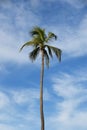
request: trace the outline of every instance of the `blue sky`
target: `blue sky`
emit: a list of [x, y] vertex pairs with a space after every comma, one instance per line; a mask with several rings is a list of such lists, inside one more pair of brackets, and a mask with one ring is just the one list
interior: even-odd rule
[[19, 54], [19, 49], [26, 41], [30, 40], [29, 32], [33, 26], [37, 25], [41, 27], [46, 29], [47, 32], [52, 31], [58, 36], [58, 40], [51, 43], [49, 43], [53, 45], [62, 49], [62, 61], [60, 64], [55, 57], [51, 61], [49, 70], [45, 66], [44, 89], [44, 105], [45, 121], [45, 125], [46, 129], [54, 130], [78, 130], [76, 129], [83, 130], [87, 130], [87, 70], [87, 65], [86, 67], [87, 61], [87, 0], [17, 0], [0, 0], [0, 129], [5, 130], [25, 130], [30, 129], [28, 130], [40, 129], [39, 99], [39, 93], [40, 67], [41, 63], [40, 56], [33, 64], [28, 58], [28, 54], [31, 48], [26, 48]]

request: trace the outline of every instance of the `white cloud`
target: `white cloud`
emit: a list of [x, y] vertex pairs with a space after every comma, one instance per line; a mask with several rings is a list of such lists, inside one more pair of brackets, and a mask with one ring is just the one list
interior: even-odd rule
[[[37, 96], [35, 92], [35, 94], [32, 93], [31, 95], [25, 95], [30, 93], [27, 93], [27, 90], [26, 93], [23, 93], [23, 90], [22, 93], [20, 92], [17, 93], [17, 90], [16, 92], [5, 90], [5, 92], [0, 91], [0, 123], [1, 121], [0, 125], [0, 129], [6, 130], [10, 129], [9, 130], [19, 129], [23, 130], [21, 129], [25, 130], [23, 129], [27, 128], [25, 129], [30, 128], [33, 126], [31, 125], [35, 125], [35, 118], [37, 117], [37, 113], [36, 110], [34, 110], [38, 104], [36, 105], [35, 101], [33, 99], [32, 101], [29, 99], [33, 98], [34, 95], [34, 98], [38, 98], [35, 96]], [[29, 106], [27, 106], [24, 104], [25, 101], [27, 105], [29, 104]], [[16, 127], [14, 127], [14, 124], [16, 124]], [[14, 96], [14, 92], [15, 94], [15, 99]], [[38, 121], [39, 116], [37, 119]], [[6, 94], [7, 92], [8, 94], [8, 95]], [[16, 102], [17, 104], [14, 103]], [[25, 106], [25, 111], [24, 109]], [[18, 95], [19, 93], [19, 97]], [[24, 112], [21, 112], [22, 111]], [[6, 125], [7, 124], [9, 125]]]
[[[26, 2], [23, 4], [24, 3], [20, 3], [19, 7], [16, 3], [12, 3], [11, 1], [7, 2], [7, 4], [4, 3], [6, 2], [1, 2], [1, 7], [5, 9], [6, 8], [8, 8], [8, 12], [7, 15], [5, 11], [2, 12], [1, 10], [0, 15], [0, 63], [9, 62], [9, 61], [12, 62], [20, 64], [24, 63], [28, 63], [29, 62], [28, 57], [28, 52], [26, 53], [27, 52], [22, 52], [20, 55], [19, 50], [19, 49], [22, 45], [23, 42], [24, 44], [27, 40], [25, 42], [25, 39], [28, 39], [28, 34], [29, 28], [36, 24], [38, 24], [40, 20], [37, 16], [38, 15], [34, 14], [31, 10], [25, 10]], [[14, 25], [13, 23], [14, 20]], [[14, 7], [14, 11], [13, 9]], [[13, 16], [14, 14], [14, 18]]]
[[[16, 122], [14, 121], [18, 121], [19, 119], [28, 121], [28, 119], [31, 123], [31, 120], [34, 120], [35, 116], [38, 115], [37, 111], [39, 111], [39, 97], [40, 97], [39, 93], [40, 93], [38, 89], [28, 89], [24, 88], [26, 89], [14, 90], [5, 90], [4, 92], [0, 91], [0, 111], [1, 109], [0, 114], [0, 120], [4, 121], [8, 121], [9, 122], [10, 120]], [[44, 102], [47, 101], [51, 100], [50, 99], [50, 95], [46, 89], [45, 88], [44, 95]], [[24, 109], [25, 107], [25, 112], [23, 109], [23, 113], [20, 113], [19, 110], [19, 108], [21, 112], [23, 108]]]
[[[87, 55], [87, 49], [86, 51], [87, 45], [87, 35], [86, 37], [87, 33], [87, 25], [86, 27], [87, 19], [87, 15], [85, 15], [81, 21], [78, 25], [78, 26], [74, 28], [73, 26], [73, 28], [69, 26], [64, 27], [60, 27], [59, 29], [54, 27], [50, 30], [53, 30], [58, 36], [58, 40], [60, 40], [55, 42], [55, 46], [56, 46], [62, 49], [62, 53], [67, 55], [65, 55], [68, 59], [68, 57], [78, 57]], [[64, 56], [62, 57], [66, 58]]]
[[[77, 9], [81, 9], [87, 6], [87, 0], [48, 0], [49, 3], [50, 2], [56, 2], [60, 1], [61, 2], [65, 2], [69, 4], [73, 7]], [[44, 1], [48, 2], [46, 0], [42, 0]]]
[[[16, 36], [14, 32], [7, 32], [7, 30], [4, 31], [3, 27], [2, 29], [1, 27], [0, 34], [0, 63], [2, 64], [7, 62], [11, 62], [20, 64], [29, 63], [28, 52], [29, 49], [30, 51], [30, 48], [24, 50], [26, 51], [19, 52], [20, 48], [24, 43], [22, 42], [26, 42], [24, 40], [24, 34], [23, 34], [19, 32], [20, 33]], [[8, 26], [7, 28], [9, 28]]]
[[[38, 89], [23, 89], [19, 91], [15, 91], [11, 92], [13, 96], [13, 98], [15, 102], [15, 103], [19, 104], [23, 104], [27, 103], [28, 104], [32, 104], [32, 101], [33, 103], [36, 99], [38, 102], [39, 98], [39, 93], [40, 93]], [[47, 90], [48, 89], [45, 89], [44, 94], [44, 100], [46, 101], [50, 100], [50, 95]]]
[[65, 59], [71, 58], [74, 57], [79, 57], [87, 55], [87, 48], [86, 50], [87, 46], [87, 25], [86, 27], [87, 19], [87, 15], [84, 15], [84, 16], [81, 20], [77, 27], [70, 26], [66, 25], [66, 26], [64, 25], [63, 27], [61, 26], [56, 27], [52, 25], [51, 27], [46, 26], [47, 31], [50, 30], [48, 31], [52, 30], [52, 32], [53, 32], [58, 36], [58, 40], [56, 41], [54, 41], [54, 46], [55, 46], [61, 49], [62, 51], [62, 60]]
[[75, 73], [77, 76], [77, 77], [74, 75], [70, 75], [66, 73], [65, 74], [61, 74], [61, 76], [60, 77], [55, 79], [55, 81], [58, 85], [60, 87], [57, 87], [56, 83], [54, 86], [55, 91], [57, 91], [60, 97], [61, 96], [65, 98], [74, 98], [79, 94], [83, 92], [85, 93], [86, 91], [87, 93], [87, 91], [82, 88], [81, 86], [81, 82], [85, 82], [86, 80], [86, 75], [87, 77], [86, 73], [84, 76], [79, 73], [79, 75], [78, 75]]
[[[31, 129], [32, 127], [34, 130], [35, 126], [37, 129], [40, 125], [40, 121], [39, 114], [40, 114], [39, 109], [39, 90], [37, 89], [28, 89], [24, 88], [26, 89], [14, 90], [4, 90], [4, 92], [0, 91], [0, 119], [1, 123], [0, 124], [0, 128], [4, 129], [2, 130], [7, 130], [9, 129], [14, 130], [14, 124], [16, 124], [16, 129], [23, 130], [29, 128]], [[49, 97], [48, 91], [46, 89], [45, 92], [45, 97], [44, 95], [45, 99], [43, 100], [47, 101], [51, 99], [47, 98]], [[8, 125], [5, 124], [10, 124]]]
[[7, 95], [2, 92], [0, 92], [0, 109], [2, 109], [8, 106], [9, 104], [9, 100], [8, 96], [5, 96]]
[[6, 125], [4, 124], [0, 124], [0, 129], [7, 130], [15, 130], [14, 126]]
[[[66, 129], [71, 130], [75, 129], [76, 130], [77, 128], [81, 130], [83, 129], [85, 130], [87, 127], [86, 119], [87, 115], [86, 104], [84, 103], [87, 103], [87, 88], [86, 90], [87, 81], [86, 79], [87, 75], [86, 70], [81, 72], [81, 69], [80, 71], [74, 72], [71, 74], [63, 73], [57, 76], [57, 74], [55, 79], [53, 78], [54, 83], [53, 85], [53, 89], [55, 93], [59, 97], [63, 99], [59, 102], [58, 102], [56, 107], [58, 111], [58, 114], [51, 118], [49, 118], [50, 121], [48, 122], [55, 124], [55, 127], [53, 124], [53, 128], [55, 128], [57, 130], [58, 125], [59, 127], [59, 129], [62, 130]], [[82, 104], [84, 105], [81, 105]]]
[[35, 128], [39, 129], [37, 126], [35, 127], [34, 124], [30, 123], [32, 124], [26, 123], [22, 123], [14, 125], [16, 124], [6, 124], [0, 123], [0, 129], [3, 130], [19, 130], [32, 129], [32, 128], [35, 129]]
[[62, 0], [68, 3], [74, 7], [79, 9], [84, 7], [87, 6], [87, 0]]
[[30, 0], [30, 3], [33, 8], [36, 7], [38, 7], [40, 4], [40, 0]]
[[32, 100], [37, 99], [39, 99], [39, 91], [38, 91], [34, 89], [24, 89], [20, 91], [14, 91], [12, 92], [14, 101], [19, 104], [27, 103], [31, 104]]
[[21, 63], [28, 63], [28, 59], [25, 52], [25, 55], [24, 53], [20, 54], [18, 49], [16, 49], [12, 47], [4, 46], [5, 45], [1, 46], [0, 47], [1, 47], [0, 52], [0, 62], [3, 63], [8, 62], [12, 61], [10, 62]]

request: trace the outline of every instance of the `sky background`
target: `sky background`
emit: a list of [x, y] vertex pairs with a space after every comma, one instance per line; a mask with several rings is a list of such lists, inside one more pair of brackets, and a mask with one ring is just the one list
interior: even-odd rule
[[47, 32], [52, 31], [58, 36], [58, 40], [51, 43], [49, 43], [53, 45], [62, 49], [62, 61], [60, 64], [55, 57], [51, 61], [49, 70], [45, 66], [44, 89], [44, 104], [45, 124], [45, 128], [49, 130], [87, 130], [87, 64], [87, 4], [87, 0], [0, 0], [0, 130], [31, 130], [40, 129], [39, 99], [39, 89], [40, 71], [41, 61], [40, 57], [33, 63], [28, 59], [28, 54], [31, 48], [26, 48], [19, 54], [19, 48], [27, 41], [31, 39], [29, 35], [29, 31], [36, 25], [46, 29]]

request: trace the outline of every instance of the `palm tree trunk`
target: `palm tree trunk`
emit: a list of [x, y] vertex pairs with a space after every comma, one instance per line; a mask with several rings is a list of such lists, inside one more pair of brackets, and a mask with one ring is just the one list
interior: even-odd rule
[[44, 54], [43, 50], [41, 50], [42, 58], [41, 72], [40, 79], [40, 110], [41, 124], [41, 130], [44, 130], [44, 118], [43, 105], [43, 84], [44, 70]]

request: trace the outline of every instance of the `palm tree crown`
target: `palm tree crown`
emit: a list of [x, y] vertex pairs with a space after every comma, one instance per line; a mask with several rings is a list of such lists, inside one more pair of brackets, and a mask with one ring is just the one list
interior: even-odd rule
[[39, 52], [43, 50], [44, 56], [46, 63], [47, 66], [49, 66], [49, 62], [50, 56], [52, 59], [53, 55], [53, 52], [59, 60], [60, 62], [61, 60], [61, 50], [58, 48], [48, 45], [49, 42], [53, 39], [55, 39], [56, 41], [57, 37], [54, 33], [50, 32], [49, 31], [48, 35], [46, 35], [45, 30], [46, 29], [43, 29], [37, 26], [35, 26], [30, 33], [30, 34], [32, 38], [33, 39], [29, 41], [24, 44], [20, 49], [20, 51], [26, 46], [33, 46], [34, 50], [29, 53], [29, 58], [33, 61], [36, 59], [39, 53]]

